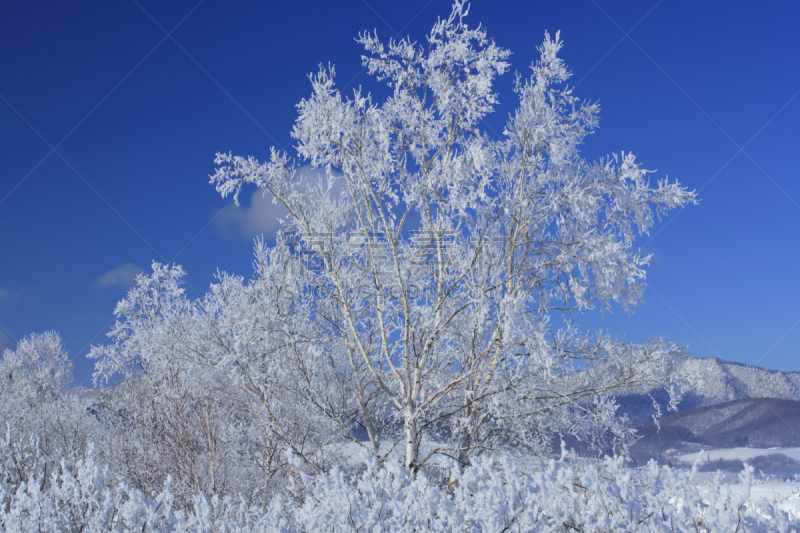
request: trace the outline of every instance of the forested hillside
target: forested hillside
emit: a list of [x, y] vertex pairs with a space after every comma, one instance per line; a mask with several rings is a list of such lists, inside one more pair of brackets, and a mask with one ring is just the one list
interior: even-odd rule
[[665, 452], [671, 449], [695, 451], [697, 443], [704, 448], [723, 448], [746, 447], [763, 448], [800, 446], [800, 401], [764, 398], [747, 398], [691, 409], [663, 417], [655, 424], [636, 426], [640, 439], [630, 450], [639, 462], [655, 456], [663, 459]]
[[[697, 377], [697, 380], [687, 384], [683, 398], [677, 405], [679, 411], [749, 398], [769, 398], [800, 401], [800, 372], [784, 372], [738, 363], [724, 361], [716, 358], [699, 358], [680, 356], [673, 360], [673, 371], [678, 374], [690, 374]], [[628, 416], [634, 423], [645, 425], [651, 423], [656, 412], [653, 400], [660, 406], [662, 417], [668, 414], [668, 395], [662, 387], [645, 386], [636, 391], [629, 391], [615, 397], [620, 406], [618, 413]]]

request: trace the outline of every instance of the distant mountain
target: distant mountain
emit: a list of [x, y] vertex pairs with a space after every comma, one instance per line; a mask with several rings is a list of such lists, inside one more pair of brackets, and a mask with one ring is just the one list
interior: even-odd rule
[[764, 397], [781, 399], [800, 400], [800, 372], [783, 372], [740, 363], [729, 362], [714, 358], [692, 358], [699, 362], [705, 382], [705, 386], [702, 395], [707, 398], [707, 404], [713, 404], [745, 398], [760, 398]]
[[[738, 363], [724, 361], [716, 358], [704, 358], [682, 357], [674, 361], [674, 370], [676, 374], [688, 373], [699, 374], [703, 384], [687, 393], [678, 405], [678, 412], [685, 410], [748, 398], [770, 398], [800, 401], [800, 372], [784, 372]], [[661, 415], [668, 415], [667, 406], [668, 396], [662, 388], [653, 388], [649, 390], [634, 391], [616, 397], [619, 406], [618, 413], [626, 415], [636, 424], [644, 425], [652, 422], [655, 411], [653, 404], [654, 399], [661, 408]]]
[[744, 398], [708, 406], [698, 407], [664, 417], [659, 420], [660, 428], [653, 424], [636, 427], [641, 439], [633, 446], [631, 453], [638, 461], [662, 455], [669, 449], [686, 450], [693, 444], [714, 448], [751, 447], [762, 448], [800, 446], [800, 401], [770, 398]]

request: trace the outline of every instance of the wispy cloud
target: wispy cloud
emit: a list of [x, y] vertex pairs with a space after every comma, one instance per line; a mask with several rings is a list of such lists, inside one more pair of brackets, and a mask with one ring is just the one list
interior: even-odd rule
[[261, 190], [256, 190], [252, 195], [249, 201], [249, 205], [240, 205], [230, 204], [215, 218], [214, 223], [224, 234], [228, 234], [232, 231], [237, 232], [248, 239], [260, 234], [273, 235], [281, 226], [279, 219], [288, 219], [288, 212], [282, 204], [272, 204], [273, 196], [269, 193], [263, 194]]
[[[225, 234], [229, 234], [233, 229], [247, 239], [263, 234], [267, 236], [273, 236], [282, 226], [279, 219], [288, 220], [289, 214], [285, 207], [279, 202], [273, 203], [274, 196], [270, 193], [257, 189], [249, 199], [249, 205], [240, 205], [230, 204], [215, 216], [214, 223]], [[316, 184], [322, 180], [324, 187], [325, 170], [321, 168], [313, 169], [308, 165], [298, 168], [297, 178]], [[339, 194], [343, 184], [341, 179], [334, 184], [332, 191], [334, 195]]]
[[97, 279], [97, 285], [101, 287], [118, 287], [127, 288], [133, 286], [137, 275], [143, 272], [143, 269], [131, 263], [127, 263], [115, 269], [107, 271]]

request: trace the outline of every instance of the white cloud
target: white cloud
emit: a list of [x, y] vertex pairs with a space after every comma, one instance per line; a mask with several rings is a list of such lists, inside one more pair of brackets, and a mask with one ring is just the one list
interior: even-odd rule
[[[222, 210], [214, 220], [217, 227], [226, 233], [233, 229], [237, 230], [243, 237], [252, 238], [262, 234], [266, 237], [272, 237], [282, 226], [278, 219], [289, 220], [289, 214], [285, 207], [279, 202], [273, 203], [274, 196], [270, 193], [257, 189], [249, 199], [249, 206], [244, 205], [244, 200], [239, 207], [232, 203]], [[316, 183], [319, 179], [325, 180], [325, 172], [324, 168], [313, 169], [308, 165], [298, 168], [298, 177]], [[341, 179], [334, 186], [333, 191], [336, 195], [343, 185]]]
[[288, 219], [288, 212], [282, 204], [272, 204], [272, 194], [264, 195], [261, 190], [255, 190], [249, 201], [249, 206], [241, 205], [237, 206], [232, 203], [222, 210], [214, 221], [217, 226], [225, 232], [235, 229], [239, 231], [244, 237], [251, 238], [261, 234], [268, 236], [273, 236], [281, 226], [279, 218]]
[[143, 272], [144, 270], [131, 263], [127, 263], [117, 268], [109, 271], [100, 276], [97, 280], [97, 285], [101, 287], [111, 287], [116, 286], [126, 288], [133, 286], [137, 275]]

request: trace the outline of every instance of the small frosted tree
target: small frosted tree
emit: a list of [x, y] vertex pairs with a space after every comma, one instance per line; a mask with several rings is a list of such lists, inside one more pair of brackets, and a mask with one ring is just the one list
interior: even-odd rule
[[72, 364], [68, 358], [58, 334], [52, 331], [39, 334], [34, 333], [20, 340], [15, 350], [6, 349], [3, 354], [0, 377], [3, 393], [35, 405], [44, 399], [48, 399], [60, 394], [72, 378]]
[[240, 408], [237, 396], [226, 380], [208, 368], [187, 364], [186, 353], [197, 345], [202, 334], [198, 325], [202, 316], [196, 304], [185, 297], [182, 280], [185, 271], [179, 266], [153, 263], [151, 275], [141, 274], [114, 311], [118, 319], [109, 334], [113, 342], [104, 346], [93, 347], [88, 357], [96, 358], [94, 383], [113, 383], [118, 386], [108, 388], [97, 415], [104, 427], [104, 434], [98, 444], [101, 457], [111, 465], [112, 471], [146, 493], [160, 489], [169, 476], [179, 506], [188, 507], [194, 494], [249, 490], [248, 470], [239, 459], [240, 427], [234, 423], [236, 410]]
[[[286, 395], [287, 387], [279, 388], [272, 384], [288, 382], [286, 361], [270, 361], [270, 354], [281, 341], [275, 324], [284, 319], [281, 308], [285, 304], [289, 313], [295, 307], [285, 299], [260, 296], [264, 282], [258, 278], [246, 286], [239, 277], [222, 274], [206, 296], [193, 302], [186, 298], [183, 286], [184, 270], [179, 266], [154, 263], [152, 275], [138, 275], [136, 283], [114, 310], [118, 319], [109, 334], [113, 343], [92, 348], [89, 356], [95, 359], [95, 383], [114, 383], [103, 400], [99, 415], [106, 431], [98, 447], [104, 459], [110, 463], [113, 471], [147, 494], [163, 485], [168, 476], [172, 478], [172, 490], [181, 506], [188, 507], [194, 494], [246, 493], [255, 498], [267, 498], [275, 488], [285, 485], [285, 472], [292, 470], [285, 453], [288, 448], [304, 461], [310, 471], [320, 471], [326, 465], [321, 443], [327, 443], [327, 432], [303, 410], [306, 404]], [[262, 321], [273, 325], [266, 332]]]
[[58, 468], [62, 459], [71, 465], [84, 457], [95, 429], [93, 422], [86, 411], [90, 401], [66, 387], [72, 381], [72, 366], [58, 334], [52, 331], [39, 334], [34, 333], [21, 339], [14, 350], [6, 349], [0, 361], [0, 419], [3, 444], [0, 456], [1, 484], [7, 487], [16, 487], [37, 475], [42, 475], [45, 482], [50, 472]]
[[[471, 454], [512, 441], [534, 447], [546, 446], [550, 430], [590, 437], [608, 429], [623, 441], [626, 434], [605, 394], [618, 387], [666, 377], [665, 363], [678, 347], [663, 340], [632, 347], [603, 336], [582, 338], [570, 324], [558, 328], [550, 315], [621, 304], [626, 310], [640, 302], [649, 258], [634, 251], [632, 242], [668, 210], [696, 201], [693, 192], [662, 180], [653, 188], [630, 152], [593, 163], [582, 160], [577, 149], [597, 124], [598, 104], [581, 102], [565, 84], [570, 74], [557, 55], [562, 41], [546, 36], [530, 78], [515, 77], [514, 89], [520, 102], [499, 140], [481, 133], [482, 121], [499, 101], [492, 88], [496, 77], [507, 70], [509, 53], [487, 38], [484, 29], [466, 26], [467, 5], [457, 0], [449, 18], [437, 21], [423, 46], [407, 38], [384, 45], [376, 35], [362, 34], [358, 40], [369, 54], [362, 59], [370, 74], [388, 83], [392, 93], [382, 103], [357, 88], [349, 99], [336, 90], [332, 66], [311, 77], [312, 95], [298, 104], [299, 116], [292, 133], [300, 159], [326, 171], [327, 180], [300, 179], [296, 159], [272, 149], [269, 162], [219, 153], [211, 181], [222, 195], [238, 194], [245, 183], [253, 183], [284, 205], [289, 214], [281, 239], [292, 237], [275, 261], [311, 265], [291, 279], [304, 285], [297, 298], [314, 297], [304, 308], [309, 318], [290, 343], [319, 356], [318, 364], [345, 359], [361, 397], [382, 396], [403, 429], [395, 444], [403, 443], [405, 467], [413, 474], [434, 454], [446, 454], [466, 464]], [[367, 404], [357, 402], [375, 454], [380, 450]]]

